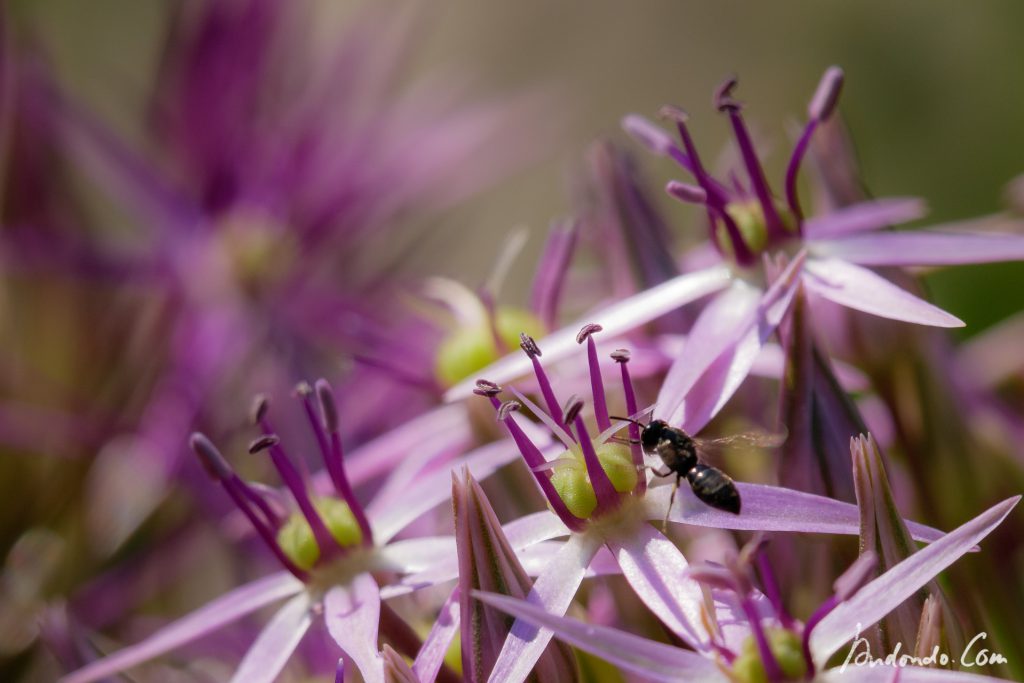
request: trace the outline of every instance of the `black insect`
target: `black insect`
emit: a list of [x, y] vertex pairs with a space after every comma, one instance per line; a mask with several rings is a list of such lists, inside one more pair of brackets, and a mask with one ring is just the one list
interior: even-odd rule
[[653, 420], [645, 425], [632, 418], [612, 417], [637, 424], [641, 428], [640, 443], [647, 454], [658, 456], [667, 468], [667, 472], [651, 469], [658, 477], [676, 476], [663, 526], [667, 524], [668, 510], [671, 510], [680, 481], [685, 478], [697, 498], [712, 507], [736, 514], [741, 512], [741, 500], [739, 492], [733, 480], [722, 471], [701, 461], [699, 452], [739, 444], [766, 447], [779, 446], [785, 438], [785, 434], [773, 434], [754, 432], [713, 439], [703, 439], [691, 436], [681, 429], [671, 426], [663, 420]]

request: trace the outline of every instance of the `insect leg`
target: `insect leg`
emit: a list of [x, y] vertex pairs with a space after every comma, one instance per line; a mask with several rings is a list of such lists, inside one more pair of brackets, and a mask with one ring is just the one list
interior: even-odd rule
[[667, 505], [666, 512], [662, 524], [662, 534], [667, 533], [667, 523], [680, 483], [682, 476], [678, 474], [674, 483], [673, 483], [668, 506]]

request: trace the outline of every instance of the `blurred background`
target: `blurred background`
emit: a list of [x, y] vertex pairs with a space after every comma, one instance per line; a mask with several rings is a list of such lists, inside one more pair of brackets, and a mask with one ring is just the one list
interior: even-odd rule
[[[775, 178], [784, 166], [789, 141], [787, 124], [802, 120], [807, 101], [825, 67], [838, 63], [848, 74], [840, 109], [853, 134], [867, 186], [874, 195], [915, 195], [928, 199], [933, 223], [972, 217], [1004, 208], [1004, 185], [1024, 169], [1024, 49], [1018, 31], [1024, 23], [1024, 6], [1013, 0], [964, 3], [951, 0], [753, 3], [731, 0], [713, 3], [655, 0], [628, 8], [614, 1], [482, 3], [463, 1], [421, 4], [414, 70], [425, 72], [442, 65], [462, 73], [481, 95], [528, 88], [548, 88], [557, 104], [550, 113], [558, 134], [544, 137], [544, 160], [441, 217], [412, 264], [418, 271], [459, 273], [468, 282], [484, 278], [495, 252], [494, 236], [522, 223], [536, 231], [526, 256], [538, 254], [547, 222], [569, 212], [567, 177], [579, 168], [585, 147], [598, 136], [622, 137], [617, 122], [629, 111], [652, 116], [663, 103], [677, 103], [691, 112], [694, 133], [705, 154], [713, 154], [727, 142], [728, 126], [710, 105], [712, 89], [729, 74], [741, 77], [739, 95], [757, 132], [777, 148]], [[172, 2], [149, 0], [31, 0], [13, 4], [45, 46], [64, 82], [113, 124], [132, 132], [153, 79]], [[937, 303], [961, 316], [968, 324], [964, 334], [976, 333], [1021, 305], [1024, 264], [996, 265], [951, 269], [929, 279]], [[331, 16], [351, 11], [353, 4], [320, 0], [321, 11]], [[675, 203], [669, 212], [679, 228], [694, 216]], [[516, 273], [525, 279], [533, 260], [527, 256]], [[643, 160], [668, 178], [673, 169]]]
[[[513, 117], [465, 162], [467, 174], [506, 164], [506, 146], [526, 139], [537, 146], [531, 161], [467, 198], [414, 218], [421, 229], [395, 262], [405, 276], [448, 275], [473, 288], [488, 279], [509, 229], [527, 225], [531, 238], [513, 268], [501, 298], [522, 304], [549, 224], [574, 212], [574, 193], [588, 148], [597, 138], [613, 138], [634, 150], [655, 191], [678, 170], [628, 141], [618, 126], [625, 113], [654, 116], [662, 103], [687, 108], [701, 153], [712, 159], [726, 147], [730, 127], [711, 105], [712, 90], [727, 76], [737, 74], [748, 121], [770, 154], [768, 172], [777, 189], [791, 145], [793, 127], [804, 119], [807, 102], [826, 66], [842, 65], [847, 78], [839, 110], [851, 132], [867, 189], [875, 196], [921, 196], [932, 210], [921, 226], [967, 219], [1024, 206], [1024, 189], [1014, 199], [1007, 185], [1024, 170], [1024, 3], [1014, 0], [967, 3], [954, 0], [740, 2], [655, 1], [628, 4], [610, 1], [416, 2], [400, 83], [408, 86], [441, 71], [474, 100], [497, 102], [511, 94], [535, 94], [544, 105], [528, 116]], [[0, 556], [7, 559], [0, 590], [0, 680], [41, 676], [24, 653], [37, 634], [26, 626], [46, 599], [80, 589], [97, 575], [114, 584], [122, 579], [112, 568], [131, 574], [153, 538], [180, 555], [168, 575], [199, 561], [209, 572], [164, 592], [164, 575], [148, 566], [138, 600], [155, 613], [178, 614], [237, 582], [237, 567], [210, 523], [194, 539], [180, 530], [197, 517], [192, 501], [172, 496], [140, 533], [131, 525], [115, 547], [99, 552], [78, 511], [92, 509], [78, 499], [97, 447], [84, 442], [70, 446], [47, 428], [49, 388], [24, 383], [34, 372], [74, 394], [71, 406], [91, 405], [92, 391], [125, 362], [119, 385], [138, 383], [144, 395], [155, 383], [152, 376], [132, 374], [164, 328], [144, 315], [123, 317], [123, 330], [107, 316], [101, 335], [92, 326], [92, 315], [106, 314], [106, 293], [59, 282], [41, 285], [4, 273], [0, 339], [7, 351], [0, 368], [5, 383], [0, 426], [20, 434], [20, 443], [0, 449]], [[6, 34], [43, 55], [58, 85], [137, 151], [156, 157], [161, 141], [149, 127], [154, 90], [180, 3], [174, 0], [7, 0]], [[959, 336], [976, 334], [1024, 307], [1024, 263], [960, 267], [926, 276], [933, 301], [968, 323]], [[96, 233], [130, 234], [137, 226], [79, 169], [71, 173], [72, 191]], [[326, 54], [336, 47], [340, 27], [365, 4], [308, 0], [323, 17], [303, 39]], [[703, 229], [699, 214], [654, 192], [680, 241], [699, 238]], [[218, 411], [220, 425], [241, 423], [249, 385], [203, 396]], [[7, 407], [37, 399], [41, 408], [24, 421]], [[95, 400], [98, 406], [117, 412], [124, 386]], [[185, 479], [202, 480], [199, 468], [190, 462]], [[124, 477], [115, 491], [131, 493], [135, 482]], [[114, 418], [100, 440], [123, 428]], [[1, 600], [12, 595], [29, 595], [25, 604]], [[219, 509], [198, 492], [201, 507]], [[17, 165], [6, 170], [17, 185]], [[359, 439], [382, 427], [374, 423]]]

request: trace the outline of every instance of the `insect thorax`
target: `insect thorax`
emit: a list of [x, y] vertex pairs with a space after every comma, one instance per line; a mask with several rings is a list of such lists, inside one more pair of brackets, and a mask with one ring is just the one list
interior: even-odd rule
[[655, 449], [657, 454], [668, 468], [680, 475], [685, 475], [697, 462], [696, 448], [692, 439], [681, 430], [674, 429], [664, 431]]

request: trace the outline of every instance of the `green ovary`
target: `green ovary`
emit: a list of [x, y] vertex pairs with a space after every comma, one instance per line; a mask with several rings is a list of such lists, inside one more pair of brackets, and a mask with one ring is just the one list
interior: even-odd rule
[[[562, 462], [552, 471], [551, 481], [557, 493], [572, 514], [582, 519], [588, 518], [597, 506], [597, 498], [586, 469], [582, 454], [574, 450], [563, 453], [558, 459]], [[629, 493], [637, 483], [637, 471], [629, 448], [623, 445], [614, 443], [593, 443], [601, 466], [618, 493]]]
[[[499, 358], [499, 352], [490, 329], [486, 323], [475, 326], [465, 326], [454, 330], [444, 339], [439, 349], [435, 365], [435, 375], [444, 387], [451, 386], [493, 363]], [[533, 315], [526, 310], [511, 308], [499, 308], [495, 315], [495, 322], [498, 333], [503, 343], [511, 350], [519, 346], [521, 332], [536, 337], [542, 336], [544, 331], [543, 324]]]
[[[320, 557], [320, 549], [310, 526], [300, 511], [292, 514], [278, 533], [277, 542], [287, 557], [301, 569], [308, 570], [315, 566]], [[314, 499], [313, 504], [325, 526], [340, 546], [345, 548], [359, 545], [363, 541], [362, 532], [354, 515], [348, 505], [341, 500], [323, 497]]]
[[264, 285], [275, 282], [285, 275], [296, 257], [298, 248], [293, 236], [270, 216], [256, 210], [236, 210], [222, 219], [220, 223], [222, 244], [237, 281], [248, 290], [257, 290]]
[[[741, 239], [751, 253], [759, 255], [768, 245], [768, 234], [765, 216], [760, 203], [755, 200], [730, 202], [726, 207], [726, 212], [734, 221], [740, 233]], [[733, 244], [726, 225], [719, 220], [716, 224], [716, 235], [718, 243], [730, 256], [734, 254]], [[786, 231], [795, 234], [796, 224], [793, 216], [786, 206], [776, 205], [777, 212]]]
[[[770, 648], [782, 672], [787, 680], [802, 680], [806, 674], [806, 663], [803, 656], [800, 637], [794, 632], [784, 629], [765, 629]], [[741, 654], [734, 663], [732, 671], [735, 679], [741, 683], [768, 683], [767, 674], [753, 635], [744, 642]]]

